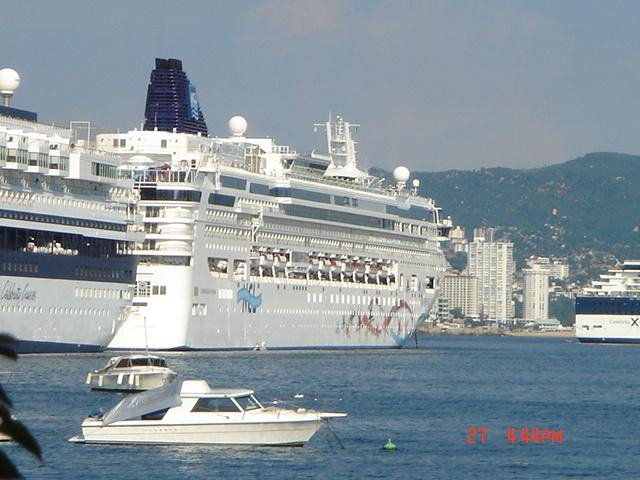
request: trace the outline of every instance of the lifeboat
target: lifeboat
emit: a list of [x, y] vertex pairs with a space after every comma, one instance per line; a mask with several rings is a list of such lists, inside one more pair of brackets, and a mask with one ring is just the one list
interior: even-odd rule
[[307, 278], [309, 278], [309, 275], [317, 275], [319, 266], [319, 262], [318, 258], [314, 252], [310, 252], [309, 255], [308, 265], [307, 272]]
[[382, 259], [378, 259], [377, 265], [378, 269], [378, 275], [380, 279], [384, 282], [386, 280], [388, 272], [388, 265], [386, 261]]
[[329, 272], [329, 278], [330, 280], [334, 280], [336, 278], [336, 274], [338, 270], [338, 262], [336, 254], [331, 254], [328, 260], [330, 265]]
[[345, 255], [342, 255], [340, 261], [340, 273], [341, 281], [351, 281], [352, 279], [353, 271], [352, 262], [349, 256]]
[[329, 279], [330, 277], [331, 264], [330, 259], [323, 253], [318, 254], [318, 263], [319, 277]]
[[355, 279], [356, 282], [364, 282], [365, 277], [366, 273], [366, 266], [364, 261], [360, 260], [360, 258], [356, 256], [353, 262], [353, 267]]
[[250, 265], [252, 270], [257, 268], [259, 265], [259, 254], [256, 250], [251, 250], [250, 255]]
[[379, 283], [380, 278], [379, 273], [380, 271], [378, 262], [374, 260], [373, 260], [369, 263], [368, 268], [368, 273], [367, 275], [368, 283]]
[[284, 271], [286, 267], [287, 261], [286, 257], [285, 255], [281, 253], [279, 249], [273, 249], [272, 253], [273, 259], [273, 266], [276, 271]]

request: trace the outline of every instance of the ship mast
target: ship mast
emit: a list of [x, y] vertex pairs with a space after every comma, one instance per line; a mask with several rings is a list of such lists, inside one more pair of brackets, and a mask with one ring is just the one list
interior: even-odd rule
[[364, 179], [369, 175], [357, 168], [357, 156], [356, 143], [352, 137], [352, 130], [360, 126], [359, 124], [351, 124], [347, 122], [340, 116], [336, 116], [335, 123], [330, 116], [328, 121], [323, 124], [316, 124], [315, 127], [324, 127], [326, 132], [327, 149], [330, 157], [330, 163], [324, 174], [325, 177], [334, 177], [354, 180], [355, 181]]

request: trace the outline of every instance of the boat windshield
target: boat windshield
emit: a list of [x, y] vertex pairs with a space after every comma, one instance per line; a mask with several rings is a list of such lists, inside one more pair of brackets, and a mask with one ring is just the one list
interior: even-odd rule
[[166, 367], [165, 360], [160, 358], [146, 357], [142, 357], [138, 358], [133, 358], [131, 361], [133, 366], [149, 366], [162, 367]]
[[261, 405], [253, 395], [247, 395], [249, 396], [236, 397], [235, 399], [238, 404], [242, 407], [242, 409], [246, 411], [250, 410], [259, 409], [263, 407]]
[[229, 398], [199, 398], [191, 411], [194, 412], [236, 412], [240, 411], [239, 407]]
[[120, 359], [114, 367], [115, 368], [130, 368], [131, 366], [131, 360], [126, 358], [122, 358], [124, 359]]

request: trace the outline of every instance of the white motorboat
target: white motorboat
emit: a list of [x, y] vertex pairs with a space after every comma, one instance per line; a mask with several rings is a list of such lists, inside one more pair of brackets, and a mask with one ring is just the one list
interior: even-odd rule
[[82, 436], [70, 438], [71, 442], [86, 443], [134, 444], [198, 444], [276, 446], [303, 446], [329, 418], [346, 417], [346, 413], [331, 413], [299, 408], [295, 409], [276, 406], [264, 407], [256, 398], [253, 391], [247, 389], [211, 388], [205, 380], [176, 380], [160, 388], [128, 396], [103, 415], [87, 417], [82, 424]]
[[158, 356], [146, 355], [133, 355], [112, 357], [104, 368], [92, 372], [87, 375], [86, 382], [93, 390], [126, 391], [140, 391], [158, 388], [173, 380], [177, 374], [166, 365], [166, 360]]

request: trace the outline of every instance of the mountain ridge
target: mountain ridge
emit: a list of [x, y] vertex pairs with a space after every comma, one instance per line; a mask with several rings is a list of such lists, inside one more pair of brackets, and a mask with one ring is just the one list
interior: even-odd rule
[[[476, 170], [450, 170], [439, 172], [413, 172], [412, 177], [420, 180], [419, 194], [433, 198], [445, 217], [451, 215], [454, 224], [465, 228], [468, 239], [476, 227], [497, 227], [498, 235], [512, 240], [518, 267], [522, 267], [525, 259], [531, 255], [563, 257], [569, 260], [576, 276], [591, 276], [619, 260], [640, 257], [640, 173], [640, 156], [613, 152], [593, 152], [562, 163], [527, 169], [518, 169], [502, 167], [481, 168]], [[392, 174], [382, 170], [371, 171], [392, 181]]]

